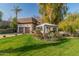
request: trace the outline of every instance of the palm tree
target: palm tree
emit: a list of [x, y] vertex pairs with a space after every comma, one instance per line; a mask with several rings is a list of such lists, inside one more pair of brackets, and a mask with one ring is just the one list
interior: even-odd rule
[[15, 29], [16, 32], [17, 30], [17, 25], [18, 13], [23, 10], [18, 7], [20, 6], [15, 6], [13, 10], [12, 8], [13, 12], [14, 10], [15, 16], [12, 21], [12, 23]]
[[18, 13], [23, 10], [18, 7], [20, 6], [15, 6], [14, 9], [12, 9], [15, 13], [16, 21], [18, 18]]

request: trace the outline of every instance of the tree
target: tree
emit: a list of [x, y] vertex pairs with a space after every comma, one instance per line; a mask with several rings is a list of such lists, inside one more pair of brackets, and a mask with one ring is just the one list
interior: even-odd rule
[[42, 23], [47, 21], [45, 20], [46, 18], [46, 4], [41, 3], [39, 4], [40, 8], [39, 6], [39, 12], [42, 16]]
[[65, 19], [59, 23], [59, 26], [58, 26], [60, 30], [67, 31], [72, 33], [76, 31], [76, 29], [79, 29], [79, 14], [73, 13], [74, 14], [70, 14], [65, 18], [67, 19]]
[[15, 6], [14, 9], [12, 9], [15, 13], [16, 21], [18, 17], [18, 13], [23, 10], [18, 7], [20, 6]]
[[2, 21], [3, 12], [1, 10], [0, 13], [0, 21]]
[[15, 8], [11, 10], [13, 10], [15, 14], [15, 16], [12, 21], [11, 26], [11, 27], [16, 29], [17, 32], [17, 21], [19, 12], [23, 10], [18, 7], [20, 6], [15, 6]]
[[11, 28], [15, 28], [16, 30], [17, 26], [17, 21], [15, 16], [12, 20], [12, 21], [10, 25]]
[[63, 20], [64, 16], [66, 15], [67, 11], [68, 7], [67, 9], [67, 4], [61, 3], [40, 3], [39, 5], [39, 9], [40, 13], [42, 16], [43, 22], [45, 22], [57, 24], [62, 20]]

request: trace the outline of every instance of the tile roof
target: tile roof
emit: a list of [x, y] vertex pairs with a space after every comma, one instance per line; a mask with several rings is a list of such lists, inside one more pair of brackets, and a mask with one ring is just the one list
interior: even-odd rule
[[20, 18], [16, 21], [21, 24], [30, 23], [38, 22], [38, 20], [34, 18], [30, 17], [32, 18]]

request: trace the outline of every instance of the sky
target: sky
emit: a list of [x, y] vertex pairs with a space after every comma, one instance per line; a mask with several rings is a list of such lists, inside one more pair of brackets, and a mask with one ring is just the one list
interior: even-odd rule
[[[4, 12], [3, 13], [3, 20], [9, 20], [10, 18], [15, 16], [14, 10], [13, 12], [12, 9], [14, 9], [15, 4], [16, 5], [18, 5], [20, 9], [22, 9], [22, 12], [21, 10], [19, 14], [18, 17], [20, 18], [24, 18], [28, 17], [39, 16], [40, 14], [39, 13], [39, 9], [38, 4], [34, 3], [21, 3], [17, 4], [9, 3], [3, 3], [5, 4], [1, 3], [3, 4], [0, 3], [0, 11]], [[79, 12], [79, 3], [70, 3], [66, 4], [68, 5], [68, 12], [72, 12], [71, 13], [75, 12]]]

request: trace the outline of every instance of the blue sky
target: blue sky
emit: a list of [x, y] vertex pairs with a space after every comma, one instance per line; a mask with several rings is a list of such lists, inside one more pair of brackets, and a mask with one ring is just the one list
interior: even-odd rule
[[[3, 20], [7, 20], [11, 17], [15, 16], [14, 12], [11, 10], [13, 9], [15, 5], [17, 5], [23, 10], [19, 13], [19, 17], [21, 17], [19, 18], [26, 17], [39, 16], [40, 15], [38, 11], [39, 9], [38, 4], [34, 3], [27, 3], [23, 4], [25, 3], [17, 4], [11, 4], [13, 3], [9, 4], [11, 3], [5, 3], [3, 4], [4, 3], [0, 4], [0, 9], [3, 13]], [[73, 12], [71, 13], [75, 12], [79, 12], [79, 3], [69, 3], [68, 6], [69, 9], [68, 12]]]
[[75, 12], [79, 12], [79, 3], [71, 3], [67, 4], [68, 6], [68, 12], [72, 12], [71, 13]]
[[23, 18], [21, 17], [26, 17], [39, 16], [38, 10], [39, 8], [37, 4], [34, 4], [30, 3], [32, 4], [25, 3], [27, 4], [22, 3], [24, 4], [20, 3], [22, 4], [10, 4], [10, 3], [7, 4], [3, 3], [5, 4], [0, 4], [0, 9], [3, 13], [3, 20], [8, 20], [10, 18], [15, 16], [14, 10], [13, 12], [12, 9], [13, 9], [15, 5], [17, 5], [23, 10], [19, 13], [18, 17]]

